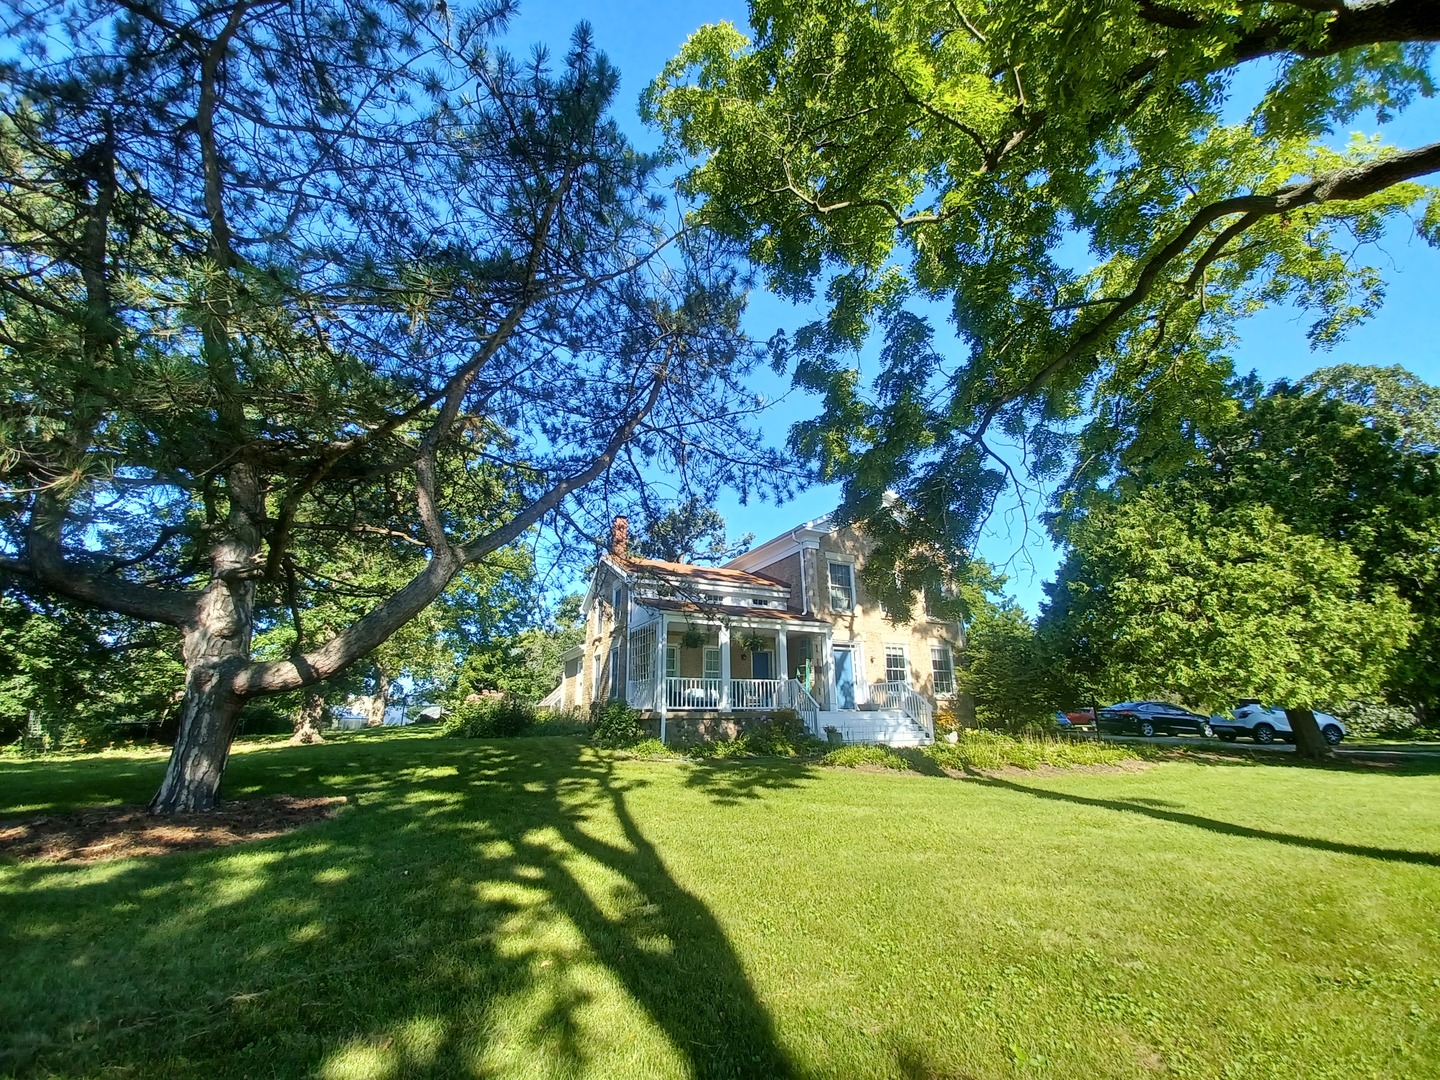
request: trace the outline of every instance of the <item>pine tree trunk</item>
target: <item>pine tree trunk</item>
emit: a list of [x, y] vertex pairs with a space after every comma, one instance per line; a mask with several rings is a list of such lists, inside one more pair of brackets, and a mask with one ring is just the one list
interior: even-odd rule
[[324, 743], [321, 731], [325, 708], [325, 701], [322, 695], [313, 691], [307, 691], [295, 718], [292, 737], [289, 741], [291, 745]]
[[186, 683], [178, 733], [160, 789], [148, 807], [154, 814], [213, 810], [217, 804], [220, 784], [244, 700], [232, 691], [233, 674], [249, 660], [251, 631], [250, 604], [243, 605], [243, 621], [229, 586], [217, 579], [206, 589], [195, 625], [185, 629], [183, 651], [186, 668]]
[[216, 808], [222, 777], [245, 699], [234, 690], [236, 676], [250, 662], [254, 619], [254, 561], [259, 547], [258, 522], [263, 504], [256, 472], [248, 465], [240, 462], [227, 473], [227, 489], [231, 504], [227, 532], [211, 550], [212, 577], [196, 604], [194, 619], [184, 628], [182, 648], [186, 679], [179, 729], [161, 787], [148, 808], [154, 814], [206, 811]]
[[1334, 750], [1325, 740], [1312, 709], [1288, 709], [1284, 710], [1291, 727], [1295, 742], [1297, 755], [1307, 760], [1316, 761], [1334, 761], [1336, 757]]

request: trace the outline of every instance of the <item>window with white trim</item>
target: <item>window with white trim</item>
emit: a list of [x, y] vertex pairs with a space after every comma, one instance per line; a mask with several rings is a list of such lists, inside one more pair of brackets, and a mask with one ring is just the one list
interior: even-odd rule
[[827, 561], [830, 604], [832, 611], [847, 612], [853, 611], [855, 607], [855, 592], [853, 566], [846, 562]]
[[717, 680], [721, 678], [721, 656], [719, 647], [706, 647], [704, 651], [703, 666], [703, 678]]
[[890, 683], [909, 683], [909, 672], [905, 646], [901, 644], [885, 644], [885, 682]]
[[667, 678], [673, 678], [678, 677], [678, 647], [673, 645], [667, 645], [666, 649], [665, 668], [665, 673]]
[[931, 649], [933, 685], [935, 695], [954, 694], [955, 688], [952, 651], [949, 645], [932, 645]]
[[620, 647], [616, 646], [610, 650], [610, 674], [609, 697], [613, 699], [619, 699], [625, 697], [625, 684], [623, 666], [623, 653]]
[[633, 632], [629, 635], [629, 645], [631, 678], [638, 683], [648, 683], [653, 675], [656, 640], [656, 632], [653, 625]]

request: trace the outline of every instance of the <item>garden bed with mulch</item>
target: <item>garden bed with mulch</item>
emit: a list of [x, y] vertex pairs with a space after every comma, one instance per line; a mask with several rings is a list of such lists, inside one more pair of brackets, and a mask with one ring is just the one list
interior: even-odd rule
[[275, 837], [314, 822], [334, 817], [347, 804], [345, 797], [277, 797], [229, 802], [210, 812], [152, 816], [141, 805], [125, 804], [38, 816], [24, 820], [0, 823], [0, 857], [28, 860], [86, 863], [235, 845]]

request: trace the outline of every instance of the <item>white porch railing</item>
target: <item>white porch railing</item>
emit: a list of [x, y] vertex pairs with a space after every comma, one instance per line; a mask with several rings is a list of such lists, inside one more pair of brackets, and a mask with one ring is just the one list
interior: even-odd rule
[[774, 679], [761, 680], [753, 679], [732, 679], [731, 686], [730, 704], [733, 709], [755, 710], [760, 709], [773, 709], [779, 707], [781, 681]]
[[912, 688], [907, 687], [902, 699], [902, 708], [908, 717], [915, 721], [924, 731], [927, 737], [933, 741], [934, 737], [933, 707], [929, 700]]
[[912, 687], [903, 682], [883, 682], [871, 684], [869, 696], [871, 702], [879, 708], [901, 710], [910, 719], [923, 729], [927, 737], [934, 739], [933, 707], [927, 699]]
[[665, 681], [666, 691], [666, 706], [670, 709], [719, 709], [721, 702], [721, 693], [722, 681], [718, 679], [667, 677]]
[[[792, 708], [799, 712], [810, 731], [818, 733], [820, 709], [815, 700], [796, 679], [780, 680], [731, 679], [730, 684], [729, 707], [734, 710], [770, 710], [782, 708]], [[666, 708], [672, 710], [718, 710], [721, 706], [722, 679], [667, 677], [664, 682]], [[631, 704], [650, 700], [648, 685], [630, 683]]]

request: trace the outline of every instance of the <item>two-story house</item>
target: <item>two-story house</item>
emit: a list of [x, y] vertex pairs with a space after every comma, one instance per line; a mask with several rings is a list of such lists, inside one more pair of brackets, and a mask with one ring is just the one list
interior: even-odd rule
[[848, 740], [913, 746], [933, 740], [935, 703], [954, 694], [957, 653], [964, 644], [960, 625], [928, 618], [922, 608], [910, 624], [892, 623], [865, 589], [860, 574], [869, 545], [855, 528], [835, 526], [828, 515], [786, 531], [719, 568], [630, 557], [625, 519], [617, 519], [610, 550], [601, 556], [584, 603], [585, 641], [565, 655], [563, 681], [546, 703], [571, 707], [605, 699], [623, 699], [639, 710], [662, 739], [733, 737], [749, 720], [781, 707], [797, 709], [815, 735], [833, 726]]

